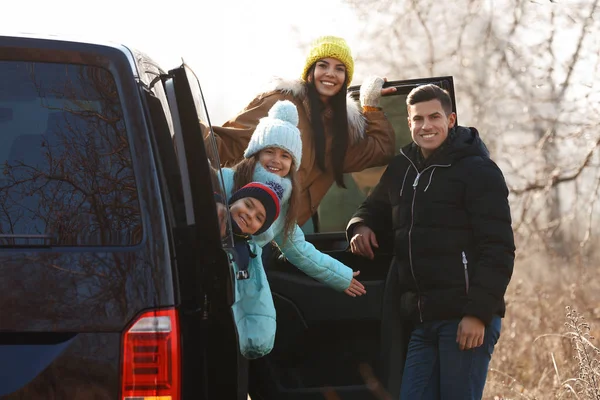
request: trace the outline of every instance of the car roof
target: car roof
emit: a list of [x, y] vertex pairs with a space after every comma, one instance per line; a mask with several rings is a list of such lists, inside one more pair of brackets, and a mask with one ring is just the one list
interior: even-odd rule
[[89, 35], [60, 34], [44, 33], [13, 32], [6, 32], [0, 31], [0, 37], [28, 39], [46, 41], [55, 41], [70, 42], [84, 44], [90, 44], [117, 48], [125, 47], [123, 43], [116, 42]]
[[[150, 57], [147, 54], [140, 50], [122, 43], [87, 35], [73, 35], [61, 34], [12, 32], [8, 33], [0, 31], [0, 47], [28, 47], [65, 50], [76, 48], [80, 49], [89, 46], [93, 46], [106, 51], [107, 50], [113, 54], [115, 50], [124, 55], [127, 59], [132, 72], [136, 78], [140, 78], [139, 73], [139, 64], [143, 62], [153, 64], [162, 72], [163, 72], [159, 65]], [[142, 76], [142, 80], [147, 84], [146, 77]]]

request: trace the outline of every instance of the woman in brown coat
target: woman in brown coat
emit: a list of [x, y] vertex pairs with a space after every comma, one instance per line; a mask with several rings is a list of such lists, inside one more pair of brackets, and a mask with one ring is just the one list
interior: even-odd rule
[[258, 95], [243, 111], [220, 127], [213, 127], [217, 140], [219, 156], [222, 164], [230, 166], [243, 159], [244, 152], [260, 119], [267, 116], [268, 111], [278, 100], [288, 100], [294, 103], [298, 109], [299, 119], [298, 127], [301, 133], [303, 157], [298, 173], [301, 189], [298, 201], [297, 222], [302, 226], [315, 213], [322, 199], [335, 181], [339, 187], [344, 187], [343, 173], [357, 172], [369, 167], [385, 165], [394, 154], [395, 138], [393, 128], [379, 106], [380, 95], [395, 91], [395, 87], [382, 89], [384, 78], [368, 77], [361, 87], [360, 99], [362, 110], [354, 100], [347, 96], [346, 89], [352, 80], [354, 65], [350, 50], [344, 39], [332, 36], [323, 36], [313, 42], [300, 80], [275, 80], [267, 91]]

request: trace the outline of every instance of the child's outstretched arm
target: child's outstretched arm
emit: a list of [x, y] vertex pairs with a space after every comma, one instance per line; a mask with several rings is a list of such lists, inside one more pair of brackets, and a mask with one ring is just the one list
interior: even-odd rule
[[304, 233], [296, 224], [293, 231], [288, 237], [287, 240], [283, 241], [283, 234], [276, 235], [275, 240], [285, 257], [295, 266], [308, 275], [322, 283], [327, 285], [338, 291], [343, 291], [347, 294], [354, 297], [358, 295], [365, 294], [364, 286], [354, 278], [360, 271], [353, 272], [353, 270], [337, 260], [319, 251], [310, 243], [305, 240]]

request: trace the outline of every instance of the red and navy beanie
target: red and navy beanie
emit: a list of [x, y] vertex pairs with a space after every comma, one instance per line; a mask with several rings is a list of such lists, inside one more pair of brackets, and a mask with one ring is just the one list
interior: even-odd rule
[[243, 198], [251, 197], [254, 198], [262, 203], [266, 212], [266, 216], [263, 225], [254, 235], [260, 234], [266, 231], [279, 216], [280, 208], [280, 201], [278, 196], [270, 186], [259, 182], [251, 182], [241, 188], [233, 194], [229, 200], [230, 205]]

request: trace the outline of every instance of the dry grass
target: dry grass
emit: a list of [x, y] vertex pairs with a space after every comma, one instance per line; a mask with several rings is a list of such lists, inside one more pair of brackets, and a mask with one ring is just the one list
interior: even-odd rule
[[600, 270], [596, 262], [594, 266], [581, 262], [560, 262], [540, 256], [525, 258], [520, 257], [515, 266], [515, 272], [506, 297], [508, 305], [501, 336], [491, 362], [484, 399], [591, 399], [600, 400], [600, 354], [594, 339], [600, 331], [600, 282], [597, 278]]
[[[507, 310], [499, 340], [491, 362], [483, 400], [538, 400], [555, 399], [600, 400], [600, 350], [594, 337], [600, 337], [600, 262], [581, 261], [559, 261], [544, 255], [526, 257], [519, 256], [515, 266], [515, 271], [506, 295]], [[365, 379], [379, 399], [390, 399], [389, 395], [383, 392], [378, 383]], [[334, 392], [323, 398], [338, 399]]]

